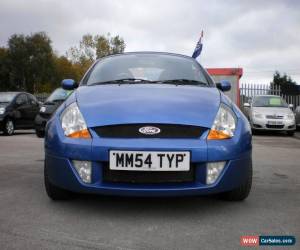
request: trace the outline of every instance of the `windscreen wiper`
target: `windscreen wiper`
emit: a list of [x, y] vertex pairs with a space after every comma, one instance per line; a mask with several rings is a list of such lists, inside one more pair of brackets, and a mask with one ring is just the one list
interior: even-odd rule
[[57, 99], [53, 100], [53, 102], [64, 102], [66, 100], [64, 99]]
[[94, 85], [109, 84], [132, 84], [149, 83], [156, 83], [159, 81], [153, 81], [145, 79], [139, 78], [126, 78], [122, 79], [118, 79], [109, 81], [97, 82], [88, 85], [90, 86]]
[[163, 80], [158, 82], [164, 83], [173, 84], [177, 86], [178, 85], [203, 85], [208, 86], [208, 83], [200, 81], [188, 79], [174, 79], [170, 80]]

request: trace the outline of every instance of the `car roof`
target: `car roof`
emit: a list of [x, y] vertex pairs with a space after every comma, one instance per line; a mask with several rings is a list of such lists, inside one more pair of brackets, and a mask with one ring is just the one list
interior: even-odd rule
[[0, 92], [0, 93], [11, 94], [19, 94], [24, 92], [12, 91], [2, 91], [4, 92]]
[[137, 51], [135, 52], [129, 52], [119, 53], [111, 55], [106, 56], [99, 59], [98, 60], [104, 59], [105, 58], [121, 56], [128, 55], [132, 55], [147, 54], [160, 55], [164, 55], [175, 56], [184, 58], [192, 60], [196, 60], [190, 56], [185, 55], [181, 54], [168, 52], [150, 51]]

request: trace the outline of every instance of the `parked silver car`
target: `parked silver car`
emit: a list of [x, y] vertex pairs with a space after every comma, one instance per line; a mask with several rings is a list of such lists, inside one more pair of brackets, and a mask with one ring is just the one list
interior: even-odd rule
[[300, 106], [297, 106], [296, 111], [295, 109], [295, 113], [296, 125], [297, 129], [300, 129]]
[[289, 135], [293, 135], [295, 131], [296, 127], [295, 122], [295, 115], [291, 109], [293, 106], [286, 103], [280, 96], [270, 95], [261, 95], [259, 96], [255, 96], [252, 100], [251, 104], [247, 103], [244, 104], [244, 108], [249, 108], [248, 115], [252, 130], [255, 132], [257, 130], [273, 130], [286, 131]]

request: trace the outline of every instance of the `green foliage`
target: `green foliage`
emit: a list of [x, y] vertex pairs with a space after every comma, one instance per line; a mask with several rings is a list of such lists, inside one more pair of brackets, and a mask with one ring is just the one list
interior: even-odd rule
[[0, 91], [6, 90], [6, 89], [9, 85], [9, 73], [10, 71], [8, 67], [8, 49], [0, 47]]
[[23, 90], [34, 92], [36, 91], [37, 84], [43, 84], [52, 76], [54, 68], [53, 59], [53, 53], [50, 39], [43, 31], [29, 36], [19, 35], [12, 35], [8, 41], [8, 46], [5, 60], [3, 58], [0, 63], [3, 64], [2, 71], [9, 71], [9, 75], [6, 79], [5, 83], [3, 83], [2, 89]]
[[74, 63], [77, 63], [83, 65], [87, 63], [91, 63], [97, 59], [113, 54], [119, 53], [123, 53], [125, 49], [125, 43], [123, 39], [119, 36], [111, 36], [109, 32], [107, 35], [95, 35], [87, 34], [83, 36], [78, 46], [71, 47], [67, 53], [68, 58]]
[[296, 81], [295, 83], [291, 78], [291, 77], [286, 74], [281, 75], [278, 71], [276, 71], [273, 76], [273, 82], [272, 80], [271, 85], [279, 86], [282, 87], [282, 86], [287, 84], [296, 85]]
[[59, 56], [53, 52], [51, 40], [45, 32], [38, 32], [30, 35], [14, 34], [9, 38], [7, 47], [0, 47], [0, 91], [15, 90], [24, 90], [32, 93], [43, 92], [50, 92], [61, 84], [62, 79], [71, 78], [79, 81], [90, 66], [96, 59], [112, 54], [119, 53], [123, 53], [125, 48], [125, 42], [121, 37], [117, 36], [112, 37], [109, 33], [106, 35], [94, 35], [87, 34], [83, 36], [78, 46], [71, 47], [68, 51], [66, 56]]

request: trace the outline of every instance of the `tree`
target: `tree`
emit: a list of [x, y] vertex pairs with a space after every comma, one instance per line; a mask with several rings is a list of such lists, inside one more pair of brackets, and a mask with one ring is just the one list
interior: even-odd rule
[[33, 82], [26, 87], [34, 92], [36, 92], [38, 84], [42, 85], [48, 83], [51, 79], [55, 70], [54, 61], [54, 55], [50, 38], [43, 32], [39, 32], [41, 33], [36, 33], [30, 36], [26, 37], [27, 46], [29, 58], [28, 72], [29, 74], [28, 78]]
[[29, 92], [36, 92], [38, 84], [44, 84], [49, 81], [53, 73], [54, 69], [53, 56], [53, 52], [50, 38], [43, 32], [39, 32], [28, 36], [20, 35], [12, 35], [8, 42], [8, 62], [10, 70], [10, 84], [13, 85], [16, 89], [20, 89], [25, 90]]
[[276, 71], [273, 76], [273, 80], [270, 84], [270, 89], [269, 94], [279, 94], [291, 95], [295, 95], [299, 94], [299, 90], [297, 85], [296, 84], [291, 78], [291, 77], [286, 74], [281, 75], [278, 71]]
[[123, 53], [125, 49], [125, 43], [123, 39], [119, 36], [111, 36], [109, 32], [107, 35], [95, 35], [87, 34], [83, 36], [78, 46], [71, 47], [67, 53], [68, 58], [72, 61], [73, 64], [78, 64], [85, 68], [85, 69], [91, 65], [93, 61], [99, 58], [113, 54], [119, 53]]
[[295, 83], [291, 78], [291, 77], [286, 74], [281, 75], [278, 71], [276, 71], [273, 76], [273, 82], [272, 80], [271, 85], [279, 86], [282, 87], [282, 86], [287, 84], [296, 85], [296, 81]]
[[45, 32], [38, 32], [30, 35], [16, 34], [12, 35], [8, 40], [7, 47], [0, 47], [0, 91], [13, 90], [21, 90], [33, 93], [40, 92], [50, 92], [55, 88], [60, 86], [61, 80], [65, 78], [72, 78], [79, 81], [90, 66], [97, 58], [117, 53], [123, 53], [125, 48], [125, 42], [121, 37], [117, 36], [111, 37], [109, 33], [106, 35], [94, 35], [87, 34], [83, 36], [78, 46], [71, 47], [65, 56], [56, 55], [53, 51], [51, 40]]
[[8, 49], [6, 48], [0, 47], [0, 91], [2, 91], [10, 88], [9, 83], [9, 71], [10, 73], [8, 62]]

